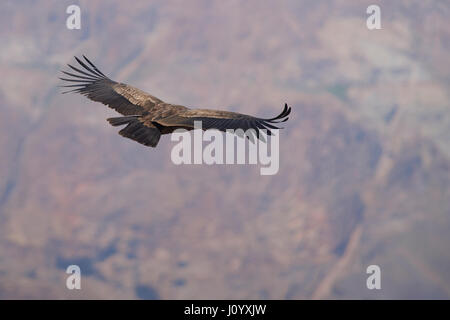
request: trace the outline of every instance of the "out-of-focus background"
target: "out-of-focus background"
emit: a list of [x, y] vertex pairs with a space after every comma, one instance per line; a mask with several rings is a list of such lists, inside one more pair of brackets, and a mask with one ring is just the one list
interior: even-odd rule
[[[330, 298], [335, 299], [450, 298], [450, 58], [450, 4], [446, 1], [403, 0], [389, 1], [255, 1], [53, 1], [1, 1], [0, 19], [0, 298], [198, 299], [202, 298], [271, 299]], [[260, 176], [258, 166], [176, 166], [169, 160], [173, 142], [165, 135], [155, 150], [119, 136], [105, 120], [116, 113], [79, 95], [60, 95], [58, 72], [78, 54], [86, 54], [107, 76], [143, 89], [165, 101], [195, 107], [224, 109], [269, 117], [278, 113], [286, 101], [294, 109], [280, 140], [280, 171], [275, 176]], [[67, 290], [65, 269], [73, 263], [82, 267], [81, 290]], [[66, 8], [73, 3], [81, 6], [81, 30], [66, 29]], [[366, 289], [366, 267], [373, 264], [381, 267], [381, 290]], [[382, 30], [368, 30], [366, 8], [372, 4], [380, 5]]]

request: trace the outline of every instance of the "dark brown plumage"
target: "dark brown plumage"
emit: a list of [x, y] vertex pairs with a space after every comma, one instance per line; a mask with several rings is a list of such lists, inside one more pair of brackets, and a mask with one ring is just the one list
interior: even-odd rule
[[127, 125], [118, 133], [123, 136], [134, 140], [144, 145], [154, 147], [158, 144], [161, 134], [168, 134], [179, 128], [190, 130], [194, 129], [194, 121], [202, 121], [202, 130], [217, 129], [225, 132], [228, 129], [244, 129], [242, 130], [254, 129], [254, 133], [258, 138], [262, 138], [259, 134], [259, 129], [268, 129], [266, 134], [270, 135], [270, 129], [280, 129], [274, 124], [286, 121], [292, 109], [285, 104], [283, 111], [276, 117], [268, 119], [259, 118], [239, 113], [224, 111], [204, 109], [190, 109], [186, 107], [167, 103], [147, 93], [126, 84], [115, 82], [106, 76], [89, 60], [83, 55], [84, 61], [75, 57], [80, 66], [76, 67], [69, 64], [70, 72], [62, 71], [67, 77], [59, 79], [72, 83], [61, 87], [71, 88], [68, 92], [75, 92], [83, 94], [93, 101], [101, 102], [125, 116], [106, 119], [113, 126]]

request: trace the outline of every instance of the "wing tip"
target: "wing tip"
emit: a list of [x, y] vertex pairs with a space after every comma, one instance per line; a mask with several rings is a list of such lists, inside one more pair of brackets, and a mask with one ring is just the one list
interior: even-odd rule
[[287, 103], [285, 103], [283, 109], [280, 114], [275, 117], [267, 119], [260, 119], [262, 120], [266, 123], [278, 123], [287, 121], [289, 119], [288, 117], [291, 112], [291, 107], [289, 107]]

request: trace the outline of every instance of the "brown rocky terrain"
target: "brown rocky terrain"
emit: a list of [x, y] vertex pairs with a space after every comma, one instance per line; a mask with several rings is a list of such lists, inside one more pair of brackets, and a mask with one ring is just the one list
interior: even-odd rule
[[[449, 92], [450, 5], [443, 1], [378, 1], [382, 12], [382, 30], [366, 29], [366, 9], [372, 1], [135, 1], [44, 1], [3, 1], [0, 7], [0, 75], [0, 298], [171, 299], [300, 299], [450, 298], [450, 105]], [[116, 113], [81, 96], [60, 94], [58, 75], [63, 66], [79, 54], [86, 54], [107, 75], [152, 93], [165, 101], [203, 108], [218, 108], [264, 116], [278, 113], [286, 101], [294, 110], [280, 137], [280, 170], [275, 176], [261, 176], [256, 166], [176, 166], [169, 160], [173, 143], [167, 135], [154, 150], [123, 138], [104, 120]], [[67, 5], [79, 3], [82, 14], [82, 30], [68, 30], [65, 25]], [[67, 265], [78, 264], [82, 272], [82, 290], [68, 290], [65, 286]], [[382, 267], [382, 290], [366, 289], [366, 268], [373, 263]]]

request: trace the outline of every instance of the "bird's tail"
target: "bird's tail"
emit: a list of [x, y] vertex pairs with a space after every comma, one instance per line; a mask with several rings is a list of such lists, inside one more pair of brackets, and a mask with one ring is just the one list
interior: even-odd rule
[[120, 117], [108, 118], [107, 121], [113, 126], [119, 126], [127, 124], [132, 121], [137, 119], [140, 116], [123, 116], [125, 117]]
[[127, 125], [126, 127], [119, 131], [119, 134], [123, 136], [136, 141], [144, 145], [152, 147], [156, 147], [160, 139], [161, 133], [158, 128], [157, 128], [150, 123], [144, 123], [139, 120], [140, 116], [133, 115], [135, 116], [129, 116], [109, 118], [107, 120], [111, 125], [116, 126]]

